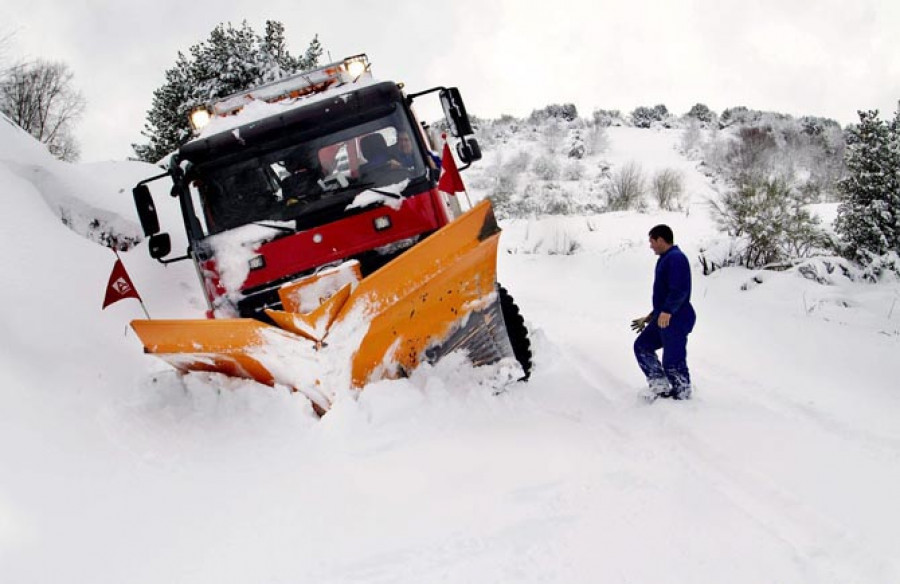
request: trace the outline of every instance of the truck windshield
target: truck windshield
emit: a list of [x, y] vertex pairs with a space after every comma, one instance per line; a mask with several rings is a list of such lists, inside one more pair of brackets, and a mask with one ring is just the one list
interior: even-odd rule
[[264, 145], [248, 145], [247, 156], [230, 156], [224, 161], [213, 160], [192, 167], [187, 175], [192, 201], [204, 236], [256, 222], [293, 221], [308, 215], [326, 213], [335, 218], [362, 190], [389, 186], [408, 180], [412, 182], [425, 176], [425, 165], [413, 129], [399, 107], [394, 113], [359, 125], [287, 144], [282, 139], [277, 147], [266, 149]]

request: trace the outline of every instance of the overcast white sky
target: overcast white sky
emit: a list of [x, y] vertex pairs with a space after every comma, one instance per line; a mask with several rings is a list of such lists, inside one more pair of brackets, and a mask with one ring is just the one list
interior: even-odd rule
[[659, 0], [560, 0], [537, 4], [511, 0], [402, 0], [358, 1], [214, 0], [134, 2], [103, 0], [0, 0], [0, 33], [14, 33], [7, 57], [61, 59], [73, 68], [76, 84], [89, 103], [77, 130], [85, 161], [124, 159], [133, 154], [129, 144], [144, 140], [140, 133], [153, 90], [161, 85], [178, 52], [206, 39], [216, 23], [246, 21], [260, 33], [267, 18], [284, 22], [290, 51], [299, 55], [315, 33], [334, 59], [361, 52], [368, 52], [376, 78], [404, 81], [409, 92], [444, 84], [460, 87], [470, 112], [490, 118], [506, 112], [521, 117], [549, 103], [574, 102], [583, 116], [598, 107], [629, 111], [640, 105], [665, 104], [673, 113], [684, 113], [699, 101], [718, 111], [738, 105], [793, 114], [827, 116], [844, 123], [855, 121], [857, 109], [879, 109], [885, 117], [896, 111], [900, 92], [900, 3], [896, 0], [695, 0], [682, 2]]

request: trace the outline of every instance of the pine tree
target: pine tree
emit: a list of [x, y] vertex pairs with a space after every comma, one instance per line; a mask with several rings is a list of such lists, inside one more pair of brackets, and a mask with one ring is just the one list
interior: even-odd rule
[[317, 37], [313, 38], [303, 57], [294, 57], [287, 50], [284, 38], [284, 26], [280, 22], [267, 21], [264, 37], [258, 36], [245, 21], [236, 29], [230, 24], [220, 24], [214, 28], [207, 40], [191, 47], [186, 55], [180, 51], [174, 66], [165, 73], [166, 83], [154, 92], [152, 106], [147, 115], [143, 135], [150, 139], [148, 144], [132, 144], [138, 160], [156, 162], [186, 142], [191, 134], [188, 118], [189, 113], [196, 108], [236, 92], [279, 79], [295, 72], [316, 67], [323, 51]]
[[877, 111], [861, 112], [859, 124], [847, 130], [847, 148], [846, 153], [847, 175], [837, 184], [843, 201], [839, 204], [835, 230], [842, 241], [844, 254], [850, 259], [867, 267], [883, 256], [892, 252], [900, 254], [900, 110], [890, 123], [880, 120]]

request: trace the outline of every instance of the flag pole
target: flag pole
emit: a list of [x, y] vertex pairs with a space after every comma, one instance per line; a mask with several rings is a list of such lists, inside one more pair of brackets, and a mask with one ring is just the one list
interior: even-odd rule
[[143, 300], [139, 297], [139, 302], [147, 319], [148, 320], [152, 320], [144, 304]]
[[[148, 320], [152, 320], [140, 295], [138, 293], [137, 298], [144, 313], [147, 319]], [[121, 262], [121, 258], [118, 253], [117, 249], [115, 247], [111, 247], [111, 248], [116, 256], [118, 261]], [[125, 262], [122, 262], [123, 267]]]
[[[469, 209], [472, 209], [473, 207], [467, 189], [465, 189], [465, 186], [463, 191], [465, 195], [467, 200], [467, 204], [469, 205]], [[463, 185], [464, 186], [464, 182]]]

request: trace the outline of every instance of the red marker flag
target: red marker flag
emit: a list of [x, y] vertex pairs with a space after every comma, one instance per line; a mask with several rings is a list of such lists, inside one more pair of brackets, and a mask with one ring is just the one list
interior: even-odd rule
[[118, 256], [110, 276], [106, 291], [106, 295], [103, 304], [102, 309], [120, 300], [127, 298], [136, 298], [143, 304], [141, 299]]
[[442, 173], [439, 180], [438, 186], [438, 190], [450, 194], [454, 194], [461, 191], [466, 191], [449, 146], [445, 141], [442, 156]]

